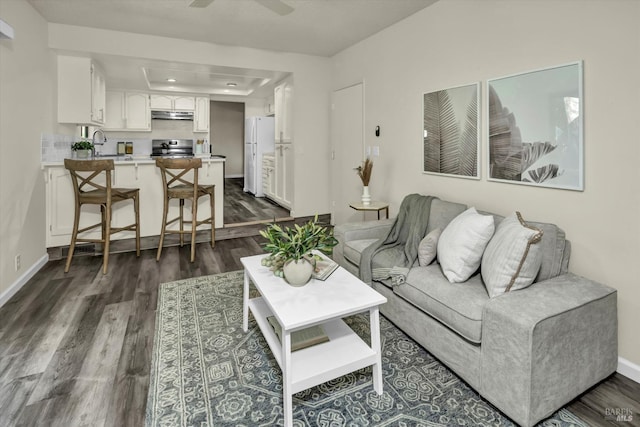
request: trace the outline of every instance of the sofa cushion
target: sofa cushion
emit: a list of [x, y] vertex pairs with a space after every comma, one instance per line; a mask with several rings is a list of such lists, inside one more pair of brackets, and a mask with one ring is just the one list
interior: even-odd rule
[[442, 229], [438, 228], [428, 233], [420, 242], [418, 248], [418, 262], [420, 266], [426, 266], [430, 264], [436, 257], [437, 253], [437, 245], [439, 238], [441, 234], [441, 230]]
[[537, 222], [527, 222], [530, 225], [543, 231], [543, 235], [539, 244], [542, 255], [541, 267], [535, 282], [546, 280], [568, 272], [568, 260], [570, 253], [570, 246], [566, 240], [565, 232], [554, 224]]
[[359, 240], [352, 240], [344, 243], [344, 257], [349, 261], [356, 265], [360, 266], [360, 260], [362, 252], [365, 248], [377, 241], [379, 239], [363, 239]]
[[405, 283], [392, 288], [396, 294], [447, 326], [471, 342], [480, 343], [481, 339], [483, 307], [490, 299], [479, 274], [472, 277], [465, 283], [450, 283], [444, 275], [438, 264], [432, 264], [426, 267], [415, 267], [411, 269]]
[[525, 223], [518, 211], [500, 222], [493, 236], [486, 247], [481, 264], [481, 275], [490, 297], [494, 297], [504, 293], [524, 288], [532, 284], [538, 273], [542, 257], [539, 243], [542, 237], [542, 231]]
[[493, 215], [481, 215], [472, 207], [463, 212], [451, 221], [443, 231], [437, 244], [437, 256], [445, 276], [453, 283], [465, 282], [480, 266], [482, 255], [487, 244], [493, 235], [495, 228]]
[[443, 231], [449, 223], [456, 217], [467, 209], [467, 205], [450, 202], [439, 199], [434, 199], [431, 204], [427, 233], [439, 228]]

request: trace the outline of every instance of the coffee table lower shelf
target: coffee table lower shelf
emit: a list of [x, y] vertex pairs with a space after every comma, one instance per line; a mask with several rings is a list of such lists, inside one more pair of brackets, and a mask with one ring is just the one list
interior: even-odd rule
[[[292, 352], [290, 356], [291, 360], [289, 377], [291, 382], [291, 393], [296, 393], [314, 386], [331, 380], [376, 363], [377, 359], [376, 353], [341, 319], [333, 319], [321, 324], [330, 341]], [[262, 297], [248, 300], [248, 306], [280, 367], [284, 371], [283, 349], [281, 343], [267, 319], [272, 313]]]

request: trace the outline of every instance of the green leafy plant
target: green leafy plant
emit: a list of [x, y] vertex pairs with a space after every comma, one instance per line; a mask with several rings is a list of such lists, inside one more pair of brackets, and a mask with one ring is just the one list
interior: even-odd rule
[[326, 226], [319, 224], [317, 215], [311, 220], [301, 226], [297, 224], [292, 227], [282, 227], [276, 223], [269, 224], [265, 229], [260, 230], [260, 234], [268, 241], [262, 246], [270, 255], [263, 260], [263, 265], [270, 267], [276, 276], [282, 277], [282, 268], [285, 262], [289, 260], [299, 260], [305, 258], [310, 259], [312, 250], [317, 250], [329, 253], [338, 242], [333, 235], [333, 230]]
[[95, 147], [94, 146], [90, 141], [85, 140], [81, 140], [72, 144], [71, 149], [72, 151], [85, 150], [91, 150]]

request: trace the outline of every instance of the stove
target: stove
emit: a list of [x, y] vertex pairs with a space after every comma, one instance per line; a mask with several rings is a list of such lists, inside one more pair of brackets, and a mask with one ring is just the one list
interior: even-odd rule
[[152, 142], [152, 148], [151, 157], [176, 158], [186, 158], [193, 157], [193, 139], [154, 139]]

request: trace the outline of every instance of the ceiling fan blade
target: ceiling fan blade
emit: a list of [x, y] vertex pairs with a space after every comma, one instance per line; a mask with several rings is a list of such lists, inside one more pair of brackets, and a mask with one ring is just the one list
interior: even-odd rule
[[204, 8], [210, 5], [214, 0], [193, 0], [189, 5], [189, 7], [200, 8]]
[[[285, 3], [281, 0], [253, 0], [255, 1], [263, 6], [281, 16], [287, 15], [294, 11], [293, 7]], [[195, 0], [193, 1], [199, 1]]]

